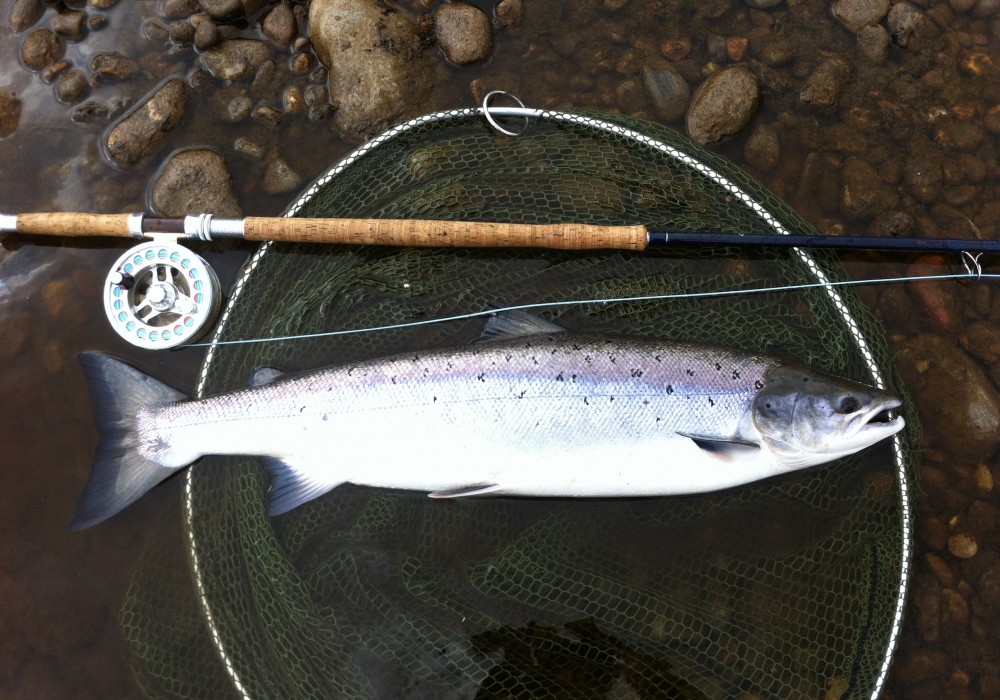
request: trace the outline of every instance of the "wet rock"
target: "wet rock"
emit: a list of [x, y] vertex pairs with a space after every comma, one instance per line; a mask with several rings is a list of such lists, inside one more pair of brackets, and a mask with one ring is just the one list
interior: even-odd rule
[[83, 35], [87, 17], [84, 12], [73, 10], [67, 10], [56, 15], [51, 24], [51, 27], [55, 33], [72, 41], [79, 40]]
[[489, 17], [477, 7], [465, 2], [452, 2], [438, 6], [434, 13], [435, 38], [448, 60], [458, 65], [466, 65], [486, 59], [492, 50], [492, 29]]
[[900, 211], [880, 211], [876, 216], [871, 225], [870, 229], [873, 235], [878, 236], [906, 236], [910, 234], [914, 224], [913, 218], [909, 213]]
[[392, 124], [421, 112], [433, 80], [429, 61], [414, 25], [406, 16], [383, 0], [312, 0], [309, 15], [314, 50], [329, 71], [329, 92], [336, 108], [335, 125], [354, 137], [370, 136], [383, 131]]
[[669, 60], [674, 62], [681, 61], [687, 57], [690, 53], [692, 48], [691, 38], [683, 37], [678, 38], [668, 38], [663, 40], [660, 45], [660, 51], [663, 56]]
[[937, 650], [919, 649], [909, 655], [900, 657], [896, 661], [895, 674], [903, 685], [908, 686], [925, 681], [945, 677], [951, 666], [951, 661], [945, 653]]
[[921, 202], [928, 203], [939, 198], [943, 179], [943, 171], [940, 154], [931, 148], [912, 147], [903, 167], [903, 176], [911, 194]]
[[746, 4], [752, 8], [764, 10], [773, 8], [780, 4], [783, 0], [746, 0]]
[[892, 6], [887, 18], [887, 26], [890, 37], [895, 44], [903, 48], [909, 47], [912, 39], [922, 31], [927, 21], [923, 14], [909, 3], [900, 2]]
[[41, 0], [15, 0], [11, 5], [8, 17], [10, 25], [14, 32], [19, 33], [28, 29], [37, 23], [44, 13], [44, 6]]
[[957, 460], [974, 464], [988, 459], [994, 454], [1000, 441], [1000, 395], [976, 363], [953, 343], [935, 335], [922, 334], [906, 342], [897, 358], [897, 367], [915, 401], [919, 415], [928, 435], [935, 436], [938, 446]]
[[26, 36], [21, 48], [21, 58], [25, 66], [33, 70], [40, 70], [61, 58], [65, 51], [65, 45], [62, 39], [48, 28], [35, 30]]
[[780, 143], [777, 130], [765, 123], [759, 123], [753, 130], [744, 147], [744, 157], [751, 166], [763, 172], [771, 171], [777, 164], [780, 158]]
[[247, 158], [251, 160], [258, 160], [262, 159], [265, 153], [265, 149], [263, 145], [245, 137], [238, 137], [234, 143], [234, 150]]
[[835, 0], [831, 7], [832, 14], [842, 25], [852, 32], [856, 33], [868, 26], [880, 23], [888, 15], [890, 8], [890, 0]]
[[224, 101], [221, 110], [221, 117], [226, 121], [234, 123], [242, 121], [249, 117], [253, 109], [253, 101], [247, 96], [243, 95], [239, 95]]
[[211, 18], [219, 20], [229, 20], [241, 17], [250, 17], [254, 15], [264, 6], [265, 0], [200, 0], [200, 6]]
[[525, 15], [524, 0], [501, 0], [496, 5], [494, 10], [496, 19], [500, 27], [515, 27], [519, 26], [523, 23]]
[[90, 86], [85, 74], [81, 70], [75, 69], [71, 69], [60, 75], [55, 87], [56, 97], [62, 102], [74, 104], [85, 98], [89, 92]]
[[214, 21], [206, 18], [199, 23], [195, 29], [193, 40], [195, 47], [200, 50], [204, 51], [216, 45], [220, 38], [218, 27]]
[[138, 67], [134, 62], [121, 54], [116, 52], [105, 52], [94, 55], [90, 64], [90, 70], [97, 77], [102, 80], [121, 81], [125, 80], [135, 73]]
[[713, 144], [738, 133], [747, 126], [756, 113], [760, 98], [759, 86], [756, 77], [744, 64], [723, 68], [708, 78], [695, 92], [687, 113], [686, 124], [689, 136], [699, 145]]
[[286, 113], [301, 113], [305, 108], [303, 91], [297, 85], [292, 85], [285, 88], [282, 92], [282, 106]]
[[265, 37], [281, 47], [287, 47], [295, 37], [297, 29], [294, 15], [287, 4], [279, 4], [269, 11], [261, 24], [261, 30]]
[[267, 164], [262, 187], [265, 192], [271, 194], [278, 194], [295, 190], [302, 184], [302, 177], [297, 173], [281, 157], [275, 157]]
[[91, 99], [76, 105], [71, 111], [69, 116], [74, 123], [85, 124], [108, 120], [111, 114], [111, 109], [110, 105], [102, 100], [96, 99]]
[[204, 51], [202, 58], [207, 69], [214, 77], [224, 80], [235, 80], [255, 74], [263, 64], [271, 58], [273, 52], [271, 47], [262, 40], [239, 38], [225, 40], [225, 41]]
[[841, 174], [842, 190], [842, 204], [846, 213], [853, 217], [869, 217], [886, 208], [890, 208], [896, 204], [896, 196], [894, 191], [884, 187], [879, 176], [872, 166], [861, 158], [851, 157], [846, 162]]
[[106, 138], [106, 149], [113, 162], [121, 167], [134, 165], [157, 149], [169, 133], [183, 118], [186, 110], [189, 90], [186, 83], [179, 79], [171, 79], [158, 88], [153, 94], [109, 131]]
[[880, 25], [871, 25], [864, 28], [858, 33], [858, 48], [861, 55], [872, 62], [880, 63], [888, 57], [890, 40], [888, 33], [884, 27]]
[[642, 110], [644, 105], [644, 97], [642, 85], [637, 79], [631, 78], [621, 82], [617, 87], [615, 92], [617, 105], [624, 112], [630, 114], [634, 114]]
[[252, 115], [254, 119], [273, 128], [279, 126], [284, 119], [284, 113], [280, 110], [266, 104], [260, 104], [253, 109]]
[[184, 44], [193, 42], [196, 31], [195, 27], [188, 21], [177, 21], [171, 24], [169, 32], [170, 37], [174, 42]]
[[162, 0], [159, 6], [161, 15], [166, 18], [173, 19], [187, 17], [193, 14], [198, 10], [199, 6], [198, 0]]
[[658, 118], [664, 121], [672, 121], [680, 118], [687, 110], [690, 99], [690, 88], [677, 69], [665, 60], [659, 59], [654, 59], [641, 68], [642, 86], [649, 101], [653, 106]]
[[238, 217], [242, 215], [233, 187], [231, 175], [223, 157], [215, 151], [204, 149], [193, 149], [179, 152], [170, 157], [161, 170], [153, 186], [150, 199], [155, 211], [163, 216], [181, 216], [193, 213], [211, 213], [219, 216]]
[[978, 551], [979, 547], [975, 537], [969, 533], [959, 532], [950, 536], [948, 542], [948, 549], [950, 553], [956, 557], [963, 559], [967, 559], [975, 556]]
[[290, 60], [290, 69], [293, 74], [298, 75], [304, 75], [309, 72], [313, 64], [312, 54], [308, 53], [298, 53]]
[[963, 348], [975, 357], [989, 364], [1000, 363], [1000, 326], [994, 323], [985, 321], [979, 321], [970, 325], [960, 339]]
[[88, 0], [91, 6], [97, 9], [109, 9], [118, 3], [118, 0]]
[[0, 139], [9, 136], [15, 132], [18, 126], [21, 112], [21, 103], [14, 93], [4, 90], [0, 90]]
[[852, 67], [848, 61], [839, 57], [830, 57], [820, 63], [807, 80], [800, 93], [800, 99], [804, 102], [813, 106], [823, 108], [831, 108], [837, 105], [841, 95], [850, 80], [852, 72]]

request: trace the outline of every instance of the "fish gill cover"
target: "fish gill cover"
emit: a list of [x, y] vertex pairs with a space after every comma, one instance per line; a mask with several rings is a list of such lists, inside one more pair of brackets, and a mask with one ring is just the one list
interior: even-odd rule
[[[188, 474], [182, 516], [164, 523], [135, 576], [121, 615], [140, 682], [153, 697], [411, 698], [762, 697], [869, 697], [879, 689], [892, 652], [908, 557], [911, 428], [899, 441], [824, 467], [705, 496], [626, 500], [487, 499], [442, 503], [420, 494], [344, 486], [277, 519], [268, 519], [265, 474], [255, 459], [212, 458]], [[663, 229], [773, 232], [776, 224], [801, 233], [812, 231], [802, 219], [745, 175], [665, 128], [623, 117], [600, 118], [645, 135], [648, 141], [602, 130], [594, 117], [537, 119], [519, 138], [498, 137], [471, 111], [417, 121], [395, 137], [370, 145], [319, 181], [291, 212], [299, 216], [367, 216], [536, 222], [639, 223]], [[222, 340], [357, 328], [455, 314], [505, 304], [776, 286], [816, 281], [815, 273], [792, 252], [680, 251], [654, 254], [382, 249], [271, 245], [253, 259], [233, 298], [220, 334]], [[721, 298], [626, 302], [560, 308], [547, 315], [566, 327], [669, 337], [786, 355], [843, 377], [872, 381], [854, 332], [863, 338], [890, 391], [900, 394], [877, 323], [852, 293], [841, 291], [841, 306], [823, 289]], [[303, 341], [217, 347], [205, 362], [203, 394], [244, 386], [255, 367], [297, 369], [473, 340], [482, 328], [474, 320]], [[656, 143], [667, 144], [713, 167], [764, 207], [770, 225], [758, 210]], [[816, 269], [836, 280], [843, 274], [830, 255], [815, 255]]]

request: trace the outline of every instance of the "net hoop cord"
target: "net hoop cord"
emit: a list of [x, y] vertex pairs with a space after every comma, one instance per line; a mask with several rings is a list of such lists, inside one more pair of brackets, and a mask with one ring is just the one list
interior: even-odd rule
[[[636, 131], [591, 115], [524, 107], [493, 106], [489, 103], [498, 93], [489, 93], [482, 107], [442, 111], [418, 117], [392, 128], [349, 153], [316, 180], [282, 215], [291, 218], [314, 198], [319, 191], [345, 170], [373, 151], [402, 135], [429, 124], [485, 117], [494, 128], [500, 128], [494, 120], [501, 118], [524, 119], [527, 130], [535, 122], [569, 123], [625, 139], [666, 156], [679, 165], [696, 172], [713, 182], [758, 216], [763, 224], [776, 233], [786, 235], [790, 233], [772, 213], [742, 188], [717, 170], [677, 148]], [[879, 672], [870, 696], [874, 700], [881, 694], [899, 638], [909, 581], [912, 552], [912, 506], [902, 437], [898, 434], [893, 438], [892, 451], [899, 490], [901, 553], [898, 587], [891, 628]], [[186, 470], [183, 502], [185, 531], [196, 593], [204, 620], [226, 673], [240, 697], [251, 698], [227, 650], [227, 643], [215, 623], [207, 589], [202, 575], [194, 523], [193, 490], [193, 470]], [[839, 291], [831, 286], [824, 286], [824, 290], [863, 358], [872, 383], [883, 388], [885, 383], [869, 344]], [[212, 337], [214, 342], [220, 340], [227, 322], [249, 279], [274, 243], [266, 242], [253, 254], [234, 286]], [[818, 284], [828, 284], [831, 280], [813, 256], [803, 248], [792, 248], [791, 252]], [[197, 383], [197, 396], [202, 396], [217, 346], [210, 343]]]

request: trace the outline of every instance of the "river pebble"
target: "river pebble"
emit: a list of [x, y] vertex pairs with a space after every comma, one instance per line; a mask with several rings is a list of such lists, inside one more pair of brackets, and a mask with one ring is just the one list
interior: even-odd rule
[[269, 194], [278, 194], [295, 190], [301, 185], [303, 179], [283, 158], [275, 156], [267, 163], [262, 184], [263, 190]]
[[263, 8], [266, 0], [200, 0], [200, 6], [208, 15], [218, 20], [230, 20], [242, 17], [252, 17]]
[[297, 29], [294, 15], [288, 5], [282, 3], [277, 5], [267, 13], [261, 24], [261, 30], [265, 37], [281, 47], [287, 47], [295, 37]]
[[202, 54], [202, 59], [208, 71], [215, 77], [222, 80], [235, 80], [255, 75], [262, 65], [271, 58], [273, 50], [267, 43], [261, 40], [242, 38], [235, 38], [226, 40], [217, 45], [207, 49]]
[[744, 146], [744, 157], [751, 166], [762, 172], [767, 172], [771, 170], [778, 164], [780, 157], [780, 143], [778, 132], [774, 127], [761, 122], [755, 126]]
[[62, 102], [73, 104], [85, 99], [90, 89], [90, 85], [84, 72], [77, 69], [70, 69], [60, 75], [56, 82], [55, 89], [57, 98]]
[[895, 44], [903, 48], [908, 47], [915, 36], [922, 31], [927, 21], [923, 14], [912, 5], [906, 2], [900, 2], [893, 5], [887, 16], [887, 27], [890, 37]]
[[12, 29], [16, 32], [20, 33], [28, 29], [36, 24], [40, 20], [44, 13], [44, 6], [41, 0], [14, 0], [10, 5], [10, 11], [8, 16], [8, 20]]
[[21, 102], [14, 93], [6, 90], [0, 90], [0, 139], [9, 136], [16, 131], [19, 123], [22, 107]]
[[831, 57], [822, 61], [808, 78], [800, 93], [800, 100], [812, 106], [822, 108], [831, 108], [837, 105], [844, 90], [850, 81], [853, 69], [850, 63], [842, 57]]
[[54, 18], [51, 24], [52, 30], [57, 34], [71, 41], [77, 41], [83, 36], [86, 24], [87, 16], [84, 12], [73, 10], [67, 10], [57, 14]]
[[97, 79], [107, 81], [123, 81], [132, 76], [138, 68], [134, 61], [117, 52], [103, 52], [94, 55], [90, 63], [90, 71]]
[[978, 365], [963, 351], [940, 336], [923, 334], [906, 341], [897, 357], [897, 369], [916, 402], [918, 412], [928, 434], [933, 435], [937, 446], [960, 461], [974, 464], [989, 459], [1000, 445], [1000, 395]]
[[492, 50], [492, 26], [489, 17], [477, 7], [465, 2], [451, 2], [439, 6], [433, 13], [435, 39], [449, 61], [458, 65], [465, 65], [483, 60], [489, 56]]
[[523, 22], [525, 17], [525, 9], [524, 0], [501, 0], [495, 5], [494, 12], [498, 25], [503, 28], [520, 26]]
[[189, 91], [186, 83], [178, 79], [171, 79], [158, 88], [138, 107], [110, 130], [106, 138], [107, 151], [113, 162], [120, 166], [131, 166], [148, 156], [161, 145], [169, 133], [184, 117], [187, 105]]
[[233, 187], [231, 175], [224, 158], [217, 152], [207, 149], [191, 149], [178, 152], [171, 156], [162, 168], [152, 185], [150, 200], [156, 212], [161, 215], [177, 217], [197, 213], [211, 213], [218, 216], [233, 217], [243, 216]]
[[162, 0], [158, 5], [160, 15], [168, 19], [174, 19], [187, 17], [198, 11], [200, 6], [198, 0]]
[[[353, 137], [371, 136], [385, 130], [390, 125], [421, 112], [430, 89], [433, 76], [428, 58], [414, 24], [405, 14], [384, 0], [313, 0], [308, 15], [316, 54], [329, 70], [329, 93], [337, 110], [334, 116], [336, 126]], [[353, 40], [345, 43], [339, 39], [346, 34]]]
[[690, 100], [690, 89], [687, 83], [676, 68], [670, 63], [662, 59], [654, 59], [641, 68], [641, 81], [646, 97], [653, 106], [657, 116], [660, 120], [669, 122], [680, 118], [687, 110]]
[[883, 62], [889, 55], [889, 51], [890, 39], [887, 30], [880, 24], [876, 25], [870, 25], [862, 29], [858, 34], [857, 41], [859, 53], [865, 58], [872, 62], [879, 63]]
[[890, 0], [834, 0], [831, 6], [831, 11], [834, 17], [849, 30], [854, 33], [858, 33], [866, 27], [880, 23], [885, 19], [890, 10]]
[[33, 31], [26, 36], [21, 48], [21, 58], [25, 66], [30, 69], [38, 71], [61, 58], [65, 51], [65, 45], [62, 39], [50, 29], [44, 28]]
[[756, 78], [746, 65], [740, 64], [721, 69], [704, 81], [693, 96], [686, 118], [687, 132], [694, 142], [700, 145], [713, 144], [739, 133], [747, 126], [756, 113], [760, 99], [759, 85]]
[[205, 51], [216, 45], [220, 41], [220, 36], [217, 24], [207, 17], [199, 22], [195, 28], [193, 39], [194, 46], [201, 51]]

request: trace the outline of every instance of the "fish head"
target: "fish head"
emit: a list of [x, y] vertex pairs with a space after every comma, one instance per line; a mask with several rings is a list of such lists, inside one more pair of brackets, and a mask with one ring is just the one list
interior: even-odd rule
[[899, 432], [906, 423], [901, 416], [892, 416], [889, 412], [901, 405], [900, 400], [888, 392], [850, 380], [820, 373], [805, 367], [782, 365], [771, 370], [765, 377], [764, 385], [755, 397], [752, 410], [752, 420], [762, 439], [762, 443], [779, 461], [790, 469], [802, 468], [819, 464], [852, 454]]

